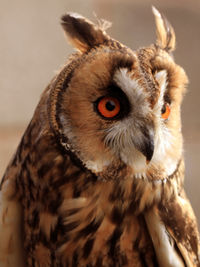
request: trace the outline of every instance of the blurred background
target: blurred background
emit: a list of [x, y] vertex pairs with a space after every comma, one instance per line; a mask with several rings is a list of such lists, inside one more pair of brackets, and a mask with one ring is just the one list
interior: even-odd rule
[[175, 29], [177, 40], [177, 49], [174, 55], [177, 63], [184, 67], [189, 77], [190, 82], [187, 94], [184, 101], [182, 110], [183, 130], [185, 143], [186, 177], [185, 185], [187, 193], [191, 201], [200, 225], [200, 120], [199, 116], [200, 82], [200, 56], [199, 52], [200, 44], [200, 0], [194, 0], [156, 0], [59, 0], [19, 0], [15, 1], [9, 0], [0, 0], [0, 61], [1, 65], [0, 70], [0, 177], [2, 176], [7, 164], [15, 150], [39, 100], [40, 95], [51, 79], [73, 50], [66, 42], [60, 24], [60, 18], [65, 12], [72, 11], [77, 12], [95, 21], [94, 13], [100, 18], [104, 18], [112, 22], [113, 26], [107, 31], [111, 36], [134, 49], [148, 45], [155, 41], [155, 31], [154, 20], [151, 10], [151, 5], [154, 5], [165, 14]]

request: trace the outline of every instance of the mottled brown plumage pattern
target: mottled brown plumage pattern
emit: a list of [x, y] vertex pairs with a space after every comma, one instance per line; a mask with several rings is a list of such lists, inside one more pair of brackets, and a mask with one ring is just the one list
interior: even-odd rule
[[[51, 82], [43, 94], [33, 117], [12, 160], [9, 165], [2, 180], [0, 190], [0, 267], [6, 267], [63, 267], [78, 266], [82, 267], [141, 266], [200, 266], [200, 242], [196, 219], [183, 189], [184, 175], [184, 163], [182, 155], [182, 142], [180, 112], [180, 105], [187, 81], [186, 75], [183, 69], [175, 63], [171, 55], [175, 45], [175, 37], [174, 32], [168, 21], [153, 7], [157, 29], [157, 43], [148, 47], [133, 51], [105, 34], [105, 22], [98, 27], [79, 15], [71, 13], [64, 16], [61, 23], [70, 41], [79, 51], [73, 54], [66, 64]], [[101, 99], [110, 95], [120, 102], [120, 111], [114, 118], [103, 117], [98, 105]], [[111, 100], [106, 107], [109, 112], [114, 108]], [[171, 107], [169, 117], [164, 117], [167, 107]]]

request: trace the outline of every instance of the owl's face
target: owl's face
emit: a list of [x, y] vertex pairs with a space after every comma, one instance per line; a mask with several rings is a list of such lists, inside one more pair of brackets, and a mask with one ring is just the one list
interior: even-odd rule
[[[86, 167], [97, 174], [113, 166], [118, 162], [126, 166], [133, 177], [163, 179], [174, 172], [182, 154], [182, 141], [180, 115], [180, 106], [187, 78], [182, 68], [175, 64], [170, 52], [174, 49], [175, 37], [171, 27], [155, 9], [158, 37], [157, 44], [134, 51], [111, 39], [102, 29], [98, 28], [85, 19], [75, 14], [70, 14], [63, 17], [63, 26], [72, 41], [81, 52], [75, 55], [61, 73], [58, 80], [62, 79], [62, 83], [54, 82], [57, 89], [57, 98], [59, 102], [55, 111], [58, 121], [57, 130], [67, 141]], [[153, 172], [155, 178], [151, 177]], [[167, 28], [162, 28], [164, 24]]]

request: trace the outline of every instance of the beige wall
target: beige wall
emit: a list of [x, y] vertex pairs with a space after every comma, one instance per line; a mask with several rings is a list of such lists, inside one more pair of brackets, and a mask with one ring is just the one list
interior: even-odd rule
[[16, 146], [25, 127], [29, 121], [42, 91], [53, 76], [55, 71], [64, 63], [72, 49], [65, 41], [59, 22], [60, 16], [68, 11], [78, 12], [94, 20], [93, 12], [102, 17], [113, 22], [113, 27], [108, 31], [111, 35], [134, 49], [148, 44], [154, 41], [155, 35], [154, 21], [151, 11], [151, 3], [164, 12], [174, 27], [177, 35], [177, 50], [175, 54], [176, 61], [185, 68], [189, 76], [190, 82], [189, 89], [183, 105], [183, 128], [185, 139], [186, 174], [186, 188], [200, 222], [200, 178], [199, 174], [200, 168], [200, 124], [199, 111], [200, 57], [199, 53], [200, 41], [200, 0], [168, 0], [164, 1], [132, 0], [43, 0], [14, 0], [0, 0], [0, 31], [1, 35], [0, 48], [0, 59], [1, 63], [0, 72], [0, 174], [2, 174], [5, 167]]

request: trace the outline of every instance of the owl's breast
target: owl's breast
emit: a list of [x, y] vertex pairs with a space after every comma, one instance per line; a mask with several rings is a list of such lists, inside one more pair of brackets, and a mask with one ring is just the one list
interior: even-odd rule
[[[65, 198], [58, 209], [57, 214], [53, 214], [41, 212], [39, 215], [39, 228], [36, 232], [31, 229], [33, 240], [39, 239], [34, 246], [34, 258], [36, 262], [45, 262], [48, 260], [54, 266], [99, 266], [132, 266], [133, 262], [137, 266], [156, 266], [157, 262], [152, 242], [148, 232], [144, 217], [143, 215], [136, 215], [134, 211], [134, 203], [127, 199], [122, 200], [123, 193], [123, 189], [111, 193], [111, 183], [103, 185], [104, 193], [99, 191], [103, 188], [96, 187], [93, 193], [87, 196], [83, 193], [79, 197], [73, 198]], [[118, 193], [118, 201], [116, 199]]]
[[157, 263], [153, 246], [151, 239], [148, 233], [144, 219], [142, 216], [136, 217], [126, 217], [122, 220], [119, 220], [114, 223], [107, 217], [98, 217], [98, 216], [90, 220], [83, 226], [78, 225], [69, 235], [71, 236], [70, 240], [65, 240], [63, 244], [56, 250], [56, 257], [63, 267], [67, 263], [71, 266], [132, 266], [134, 261], [135, 266], [143, 266], [144, 262], [148, 266], [156, 266]]
[[[32, 262], [45, 266], [99, 266], [132, 266], [133, 261], [137, 267], [145, 264], [148, 266], [156, 266], [157, 263], [152, 242], [147, 229], [144, 217], [137, 212], [138, 203], [133, 196], [134, 185], [131, 179], [119, 182], [115, 181], [95, 181], [86, 173], [79, 170], [75, 166], [66, 171], [72, 178], [54, 181], [54, 187], [38, 195], [39, 197], [30, 203], [26, 202], [25, 219], [25, 244], [28, 255], [28, 266], [32, 266]], [[45, 265], [47, 263], [52, 265]]]

